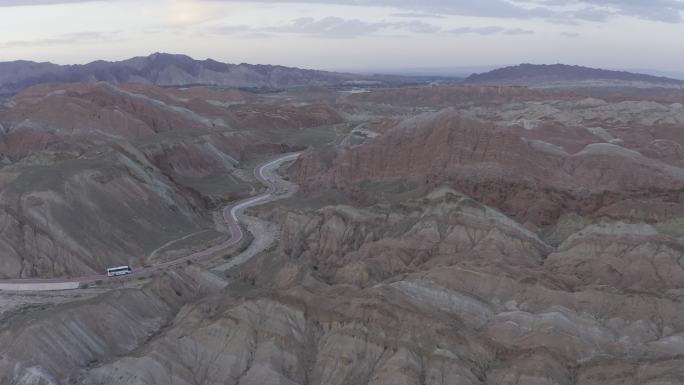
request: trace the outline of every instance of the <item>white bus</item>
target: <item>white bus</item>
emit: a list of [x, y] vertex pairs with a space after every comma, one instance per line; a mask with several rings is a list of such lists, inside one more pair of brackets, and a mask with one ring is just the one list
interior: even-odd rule
[[107, 276], [109, 277], [113, 277], [118, 276], [127, 275], [132, 273], [132, 268], [129, 266], [119, 266], [121, 267], [108, 268], [107, 271]]

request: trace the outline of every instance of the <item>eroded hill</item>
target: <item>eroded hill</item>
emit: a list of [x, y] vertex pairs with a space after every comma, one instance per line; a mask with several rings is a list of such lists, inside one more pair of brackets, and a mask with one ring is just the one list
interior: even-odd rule
[[168, 90], [147, 86], [95, 83], [45, 86], [30, 89], [0, 105], [0, 156], [4, 161], [0, 174], [0, 220], [2, 224], [0, 276], [5, 278], [78, 276], [99, 273], [107, 266], [126, 264], [143, 265], [154, 251], [172, 241], [186, 237], [195, 238], [200, 245], [222, 237], [221, 228], [214, 223], [213, 212], [221, 203], [250, 195], [254, 180], [241, 165], [254, 159], [298, 147], [296, 140], [286, 139], [288, 133], [337, 124], [343, 120], [326, 105], [297, 105], [259, 100], [253, 95], [233, 91], [219, 92], [204, 89]]
[[[279, 140], [311, 147], [285, 173], [302, 188], [290, 198], [252, 210], [251, 214], [281, 226], [277, 243], [244, 264], [221, 274], [228, 286], [214, 286], [206, 279], [210, 266], [181, 266], [158, 277], [107, 292], [83, 291], [84, 298], [39, 307], [34, 305], [2, 313], [5, 328], [0, 332], [0, 384], [82, 383], [87, 384], [488, 384], [673, 384], [683, 382], [684, 324], [682, 297], [684, 286], [684, 108], [662, 101], [595, 99], [564, 93], [501, 87], [442, 87], [377, 91], [353, 96], [317, 91], [324, 103], [311, 103], [299, 92], [266, 97], [213, 95], [207, 104], [174, 93], [128, 87], [124, 90], [199, 114], [217, 127], [193, 126], [186, 120], [174, 134], [156, 133], [127, 141], [149, 160], [150, 170], [190, 190], [211, 171], [207, 141], [229, 134], [241, 138], [235, 151], [233, 140], [210, 142], [218, 151], [241, 162]], [[9, 167], [35, 167], [36, 157], [8, 152]], [[142, 122], [156, 121], [143, 107], [114, 108]], [[74, 99], [67, 104], [92, 103], [93, 97], [53, 95]]]

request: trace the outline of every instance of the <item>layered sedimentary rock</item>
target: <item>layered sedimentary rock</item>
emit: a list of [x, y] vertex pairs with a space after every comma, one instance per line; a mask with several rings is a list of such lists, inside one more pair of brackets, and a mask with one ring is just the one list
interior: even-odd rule
[[[313, 111], [311, 119], [327, 122], [330, 132], [286, 171], [302, 188], [297, 195], [250, 212], [281, 226], [277, 245], [219, 276], [192, 265], [136, 287], [103, 294], [88, 300], [13, 313], [0, 337], [1, 383], [28, 385], [73, 382], [88, 384], [394, 384], [581, 384], [674, 384], [683, 383], [684, 317], [682, 300], [684, 292], [684, 181], [681, 106], [655, 102], [606, 100], [512, 89], [483, 88], [484, 96], [478, 99], [475, 86], [376, 91], [359, 96], [345, 96], [329, 106], [291, 105], [209, 104], [231, 113], [245, 107], [262, 126], [250, 134], [259, 135], [269, 131], [268, 111], [287, 116], [296, 108]], [[220, 169], [214, 148], [230, 156], [233, 130], [184, 140], [140, 145], [154, 170], [186, 187], [197, 186]], [[206, 290], [205, 274], [226, 282], [226, 288]], [[425, 95], [436, 111], [410, 106]], [[293, 123], [285, 130], [292, 135], [310, 134]], [[50, 346], [43, 354], [38, 340]], [[504, 96], [488, 101], [493, 92]]]
[[252, 191], [250, 171], [239, 170], [242, 162], [273, 153], [290, 151], [297, 147], [286, 140], [289, 131], [339, 123], [341, 118], [329, 107], [314, 104], [300, 105], [264, 101], [249, 93], [196, 88], [185, 90], [165, 89], [137, 84], [79, 83], [35, 86], [0, 105], [0, 156], [4, 162], [0, 172], [0, 220], [2, 224], [0, 278], [78, 276], [102, 272], [106, 266], [129, 264], [139, 266], [148, 263], [148, 257], [159, 248], [178, 239], [197, 236], [204, 240], [221, 238], [211, 212], [226, 202], [248, 196]]
[[[423, 114], [405, 121], [363, 146], [338, 153], [331, 161], [329, 155], [316, 152], [307, 153], [291, 171], [291, 175], [303, 184], [311, 186], [322, 184], [364, 195], [363, 182], [389, 182], [406, 179], [433, 186], [448, 182], [458, 190], [489, 205], [494, 206], [513, 216], [522, 223], [531, 222], [537, 226], [553, 224], [567, 209], [584, 215], [629, 198], [642, 198], [650, 194], [650, 199], [675, 203], [680, 202], [684, 180], [684, 171], [677, 161], [666, 162], [662, 157], [648, 157], [637, 150], [644, 146], [635, 135], [639, 130], [632, 131], [632, 149], [613, 140], [607, 141], [589, 131], [578, 132], [574, 127], [542, 125], [533, 129], [504, 125], [499, 121], [484, 121], [462, 112], [446, 110], [438, 113]], [[654, 138], [652, 132], [647, 139], [649, 148]], [[670, 125], [658, 125], [663, 132]], [[672, 141], [672, 148], [677, 149], [678, 142]], [[671, 139], [684, 140], [680, 135]]]

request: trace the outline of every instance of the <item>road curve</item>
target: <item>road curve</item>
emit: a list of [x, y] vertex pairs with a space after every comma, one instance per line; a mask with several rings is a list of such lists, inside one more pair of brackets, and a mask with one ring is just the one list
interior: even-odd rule
[[[301, 153], [292, 153], [272, 160], [255, 168], [254, 173], [256, 179], [267, 187], [266, 191], [259, 195], [226, 206], [222, 211], [222, 214], [231, 236], [224, 242], [202, 251], [198, 252], [170, 261], [143, 268], [134, 269], [133, 273], [124, 277], [149, 274], [158, 271], [187, 262], [187, 261], [210, 256], [240, 242], [245, 237], [237, 216], [248, 207], [256, 206], [269, 200], [277, 190], [275, 184], [268, 180], [264, 174], [265, 170], [274, 169], [286, 162], [296, 160]], [[85, 276], [66, 279], [62, 278], [48, 279], [39, 279], [35, 278], [0, 280], [0, 290], [13, 291], [50, 291], [76, 289], [82, 284], [93, 283], [100, 280], [104, 281], [117, 278], [111, 278], [105, 274], [101, 275]]]

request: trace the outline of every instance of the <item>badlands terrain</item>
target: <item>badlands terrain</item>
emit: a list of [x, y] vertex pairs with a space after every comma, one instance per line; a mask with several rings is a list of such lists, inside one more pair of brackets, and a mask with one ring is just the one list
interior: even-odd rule
[[532, 89], [518, 86], [466, 85], [377, 89], [359, 94], [312, 86], [267, 93], [208, 88], [161, 88], [148, 84], [91, 82], [34, 86], [0, 104], [0, 278], [73, 277], [100, 273], [111, 265], [151, 266], [217, 244], [227, 235], [216, 213], [225, 205], [264, 190], [252, 174], [254, 166], [285, 153], [303, 151], [298, 160], [279, 169], [280, 199], [248, 210], [242, 220], [252, 235], [244, 244], [207, 259], [192, 261], [146, 277], [108, 281], [67, 292], [0, 292], [0, 384], [42, 385], [57, 384], [197, 385], [201, 384], [422, 385], [657, 385], [684, 384], [684, 99], [678, 90]]

